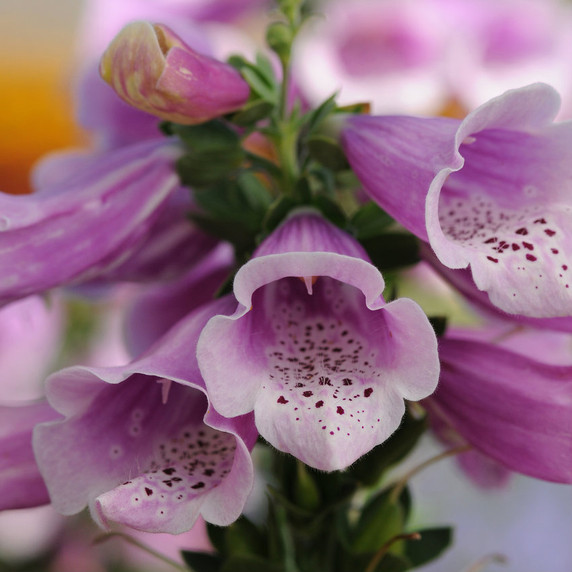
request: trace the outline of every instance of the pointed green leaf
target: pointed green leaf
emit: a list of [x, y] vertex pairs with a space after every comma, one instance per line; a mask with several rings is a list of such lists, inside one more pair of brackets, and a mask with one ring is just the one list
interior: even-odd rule
[[439, 528], [426, 529], [418, 531], [421, 536], [421, 540], [410, 540], [405, 543], [405, 555], [415, 567], [423, 565], [439, 557], [450, 545], [453, 539], [453, 531], [451, 527], [437, 527]]

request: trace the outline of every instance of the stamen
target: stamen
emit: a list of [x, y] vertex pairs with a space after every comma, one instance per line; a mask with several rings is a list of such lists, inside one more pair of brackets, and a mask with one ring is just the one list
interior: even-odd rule
[[170, 380], [162, 378], [157, 380], [157, 383], [162, 384], [162, 404], [166, 404], [167, 403], [170, 390], [172, 384], [172, 380]]

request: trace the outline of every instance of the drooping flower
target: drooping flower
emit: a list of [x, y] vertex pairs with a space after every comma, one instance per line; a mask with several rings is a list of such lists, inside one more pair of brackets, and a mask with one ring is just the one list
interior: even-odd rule
[[450, 268], [470, 267], [475, 284], [489, 295], [491, 302], [506, 312], [538, 317], [566, 316], [572, 313], [570, 216], [572, 211], [570, 199], [572, 123], [551, 123], [559, 107], [559, 97], [553, 89], [543, 84], [534, 85], [510, 91], [475, 110], [462, 121], [443, 118], [383, 117], [352, 117], [347, 121], [341, 138], [351, 165], [371, 196], [399, 222], [431, 245], [441, 263]]
[[425, 403], [429, 409], [443, 419], [476, 449], [512, 470], [538, 478], [561, 483], [572, 483], [572, 367], [545, 364], [489, 343], [444, 337], [440, 341], [441, 376], [438, 389]]
[[212, 403], [221, 414], [231, 417], [254, 411], [256, 426], [263, 437], [278, 449], [291, 453], [310, 466], [325, 470], [342, 469], [388, 437], [398, 426], [404, 412], [404, 399], [419, 400], [435, 389], [439, 370], [435, 335], [425, 315], [413, 301], [403, 298], [387, 304], [382, 299], [383, 278], [356, 241], [312, 211], [302, 210], [290, 216], [258, 249], [251, 260], [238, 271], [233, 286], [238, 305], [233, 316], [214, 316], [203, 330], [197, 349], [199, 363]]
[[101, 75], [126, 102], [135, 107], [163, 119], [189, 125], [200, 123], [238, 109], [247, 102], [250, 92], [249, 86], [237, 71], [229, 65], [198, 53], [185, 44], [175, 33], [165, 26], [151, 24], [147, 22], [134, 22], [126, 26], [116, 37], [103, 55], [100, 68]]
[[42, 176], [54, 183], [31, 195], [15, 196], [0, 194], [0, 263], [5, 270], [0, 289], [0, 301], [7, 302], [63, 284], [75, 284], [93, 279], [117, 267], [139, 248], [169, 199], [180, 185], [172, 164], [181, 152], [177, 144], [167, 139], [133, 146], [107, 154], [72, 159], [76, 169], [65, 178], [60, 168], [52, 172], [44, 171]]
[[47, 380], [47, 396], [52, 405], [65, 419], [37, 426], [34, 435], [34, 450], [54, 507], [63, 514], [74, 514], [88, 505], [95, 519], [104, 527], [113, 521], [144, 531], [179, 533], [190, 529], [200, 513], [207, 521], [220, 525], [228, 525], [240, 515], [253, 483], [253, 468], [249, 452], [258, 436], [249, 415], [230, 420], [225, 419], [209, 406], [194, 354], [197, 337], [207, 319], [215, 313], [228, 311], [233, 304], [229, 298], [223, 298], [198, 310], [184, 319], [139, 360], [123, 367], [105, 368], [72, 367], [54, 374]]
[[44, 400], [33, 403], [16, 405], [0, 405], [0, 510], [33, 507], [46, 504], [50, 501], [46, 487], [37, 466], [32, 447], [32, 432], [35, 425], [40, 423], [54, 420], [60, 416]]

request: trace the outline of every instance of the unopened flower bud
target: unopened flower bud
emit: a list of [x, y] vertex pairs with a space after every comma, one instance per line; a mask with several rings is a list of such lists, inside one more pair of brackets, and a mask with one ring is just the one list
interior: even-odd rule
[[100, 67], [101, 76], [128, 104], [163, 119], [186, 125], [204, 122], [242, 107], [249, 97], [249, 87], [236, 70], [227, 64], [195, 52], [167, 27], [140, 21], [129, 24], [121, 30], [111, 43], [103, 55]]

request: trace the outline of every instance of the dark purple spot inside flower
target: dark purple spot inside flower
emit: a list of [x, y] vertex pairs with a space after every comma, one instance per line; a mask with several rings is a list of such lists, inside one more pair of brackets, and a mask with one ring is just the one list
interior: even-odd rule
[[539, 218], [534, 221], [535, 224], [547, 224], [545, 219], [543, 218]]
[[344, 387], [345, 386], [349, 386], [353, 384], [352, 383], [351, 379], [347, 378], [342, 379]]
[[485, 241], [484, 242], [485, 244], [489, 244], [497, 242], [497, 237], [492, 237]]
[[325, 403], [321, 400], [317, 402], [316, 401], [315, 407], [318, 408], [322, 407], [324, 404]]
[[537, 257], [533, 255], [529, 254], [526, 254], [526, 256], [527, 260], [532, 261], [536, 261], [537, 259]]
[[147, 487], [145, 487], [145, 489], [144, 489], [146, 494], [148, 495], [146, 496], [151, 496], [153, 494], [153, 490]]
[[559, 253], [558, 249], [554, 248], [551, 248], [551, 252], [554, 254], [558, 254]]
[[518, 244], [514, 243], [512, 243], [512, 247], [513, 251], [515, 251], [520, 250], [520, 246]]
[[203, 482], [199, 482], [194, 485], [191, 486], [192, 489], [199, 489], [204, 487], [205, 485], [205, 483]]
[[176, 469], [174, 468], [168, 468], [163, 470], [163, 473], [167, 475], [171, 475], [175, 473], [176, 471]]
[[517, 229], [515, 232], [520, 235], [526, 235], [528, 234], [528, 230], [524, 227]]
[[337, 409], [337, 413], [341, 415], [345, 414], [344, 413], [344, 409], [342, 407], [338, 406]]
[[568, 268], [568, 266], [566, 265], [562, 265], [562, 269], [566, 271]]
[[545, 229], [544, 232], [550, 237], [554, 236], [556, 233], [556, 231], [549, 229]]
[[284, 396], [280, 396], [277, 401], [277, 403], [281, 404], [285, 404], [288, 403], [288, 399], [287, 401]]
[[364, 397], [368, 398], [373, 392], [373, 389], [371, 388], [366, 388], [364, 391]]
[[313, 395], [313, 392], [311, 391], [304, 391], [303, 394], [304, 397], [309, 397]]
[[525, 242], [523, 241], [522, 243], [525, 248], [532, 251], [534, 248], [534, 247], [531, 243]]
[[498, 259], [496, 258], [490, 257], [492, 256], [487, 256], [487, 259], [495, 263], [498, 263]]

